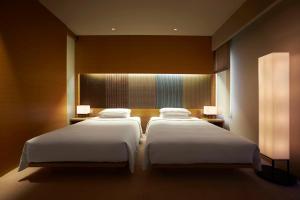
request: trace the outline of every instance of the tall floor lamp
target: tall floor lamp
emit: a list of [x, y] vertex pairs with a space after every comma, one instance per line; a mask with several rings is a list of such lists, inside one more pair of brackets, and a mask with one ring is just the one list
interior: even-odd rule
[[[289, 53], [272, 53], [259, 58], [259, 65], [258, 69], [259, 77], [259, 146], [261, 153], [272, 161], [272, 166], [262, 165], [262, 171], [258, 172], [259, 176], [272, 182], [284, 185], [292, 185], [296, 183], [296, 178], [290, 174], [290, 167], [289, 163], [290, 155], [290, 129], [289, 118], [290, 114], [289, 101]], [[286, 162], [286, 171], [279, 169], [275, 167], [275, 161], [282, 161]]]

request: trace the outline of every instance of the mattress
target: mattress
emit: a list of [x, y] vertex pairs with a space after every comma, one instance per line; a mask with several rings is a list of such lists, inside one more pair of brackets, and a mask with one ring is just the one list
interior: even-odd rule
[[63, 128], [52, 131], [28, 140], [24, 145], [19, 167], [19, 171], [25, 169], [29, 163], [56, 162], [123, 162], [128, 161], [131, 172], [134, 172], [134, 157], [139, 145], [139, 141], [142, 131], [139, 117], [121, 118], [104, 118], [95, 117], [83, 121]]
[[241, 136], [232, 133], [224, 129], [197, 118], [179, 119], [165, 119], [158, 117], [153, 117], [149, 122], [146, 131], [146, 139], [144, 161], [144, 169], [147, 169], [150, 165], [155, 164], [202, 164], [253, 164], [254, 168], [258, 170], [261, 170], [259, 148], [255, 143]]

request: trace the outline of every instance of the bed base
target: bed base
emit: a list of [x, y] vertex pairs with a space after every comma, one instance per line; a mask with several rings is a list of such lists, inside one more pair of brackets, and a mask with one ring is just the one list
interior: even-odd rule
[[173, 168], [173, 169], [176, 168], [251, 168], [255, 169], [253, 165], [254, 164], [248, 163], [250, 164], [246, 163], [196, 163], [198, 164], [194, 163], [196, 164], [152, 164], [150, 165], [154, 168], [162, 168], [160, 169]]
[[129, 166], [128, 163], [129, 162], [33, 162], [28, 164], [29, 167], [48, 167], [52, 168], [67, 167], [76, 167], [81, 168], [79, 167], [98, 168], [124, 168]]

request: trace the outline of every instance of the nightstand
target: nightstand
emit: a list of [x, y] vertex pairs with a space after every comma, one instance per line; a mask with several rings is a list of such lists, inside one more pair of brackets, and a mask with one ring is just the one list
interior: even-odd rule
[[223, 128], [224, 126], [224, 120], [219, 118], [201, 118], [204, 120], [210, 123], [220, 127]]
[[90, 117], [74, 117], [70, 119], [69, 123], [71, 124], [75, 124], [79, 122], [83, 121], [89, 118]]

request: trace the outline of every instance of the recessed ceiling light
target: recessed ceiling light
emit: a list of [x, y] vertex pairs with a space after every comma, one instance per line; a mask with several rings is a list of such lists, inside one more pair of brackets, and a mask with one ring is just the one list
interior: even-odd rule
[[116, 28], [113, 28], [110, 30], [115, 31], [116, 31]]
[[177, 28], [173, 28], [174, 31], [178, 31], [178, 29]]

